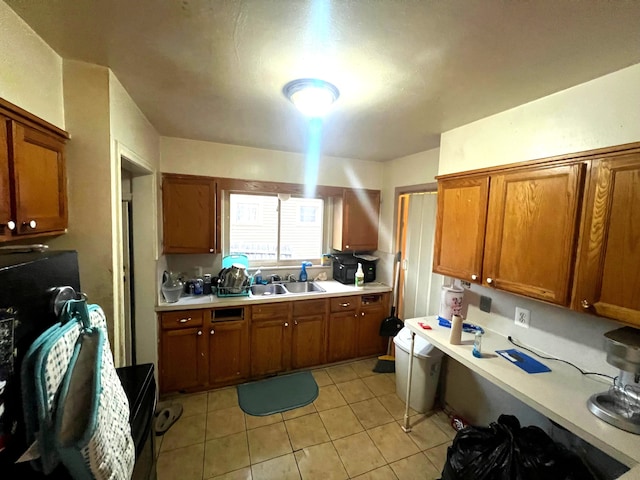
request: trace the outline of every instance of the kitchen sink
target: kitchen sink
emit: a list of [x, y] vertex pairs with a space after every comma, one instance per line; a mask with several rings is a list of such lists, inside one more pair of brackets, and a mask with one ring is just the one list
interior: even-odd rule
[[327, 291], [321, 287], [313, 282], [291, 282], [285, 284], [285, 288], [291, 293], [321, 293]]
[[265, 284], [267, 285], [259, 284], [250, 286], [251, 294], [255, 296], [259, 296], [278, 295], [287, 294], [288, 292], [282, 284]]

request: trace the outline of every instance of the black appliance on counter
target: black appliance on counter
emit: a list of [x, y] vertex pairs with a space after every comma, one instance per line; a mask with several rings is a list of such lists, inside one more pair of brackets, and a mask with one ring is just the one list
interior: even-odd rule
[[[20, 369], [24, 355], [33, 341], [57, 320], [52, 308], [53, 288], [63, 286], [70, 286], [77, 292], [81, 292], [79, 277], [77, 253], [72, 251], [33, 252], [0, 254], [0, 474], [1, 478], [56, 479], [72, 478], [62, 464], [48, 477], [33, 470], [28, 462], [18, 464], [14, 462], [27, 450], [22, 403]], [[152, 425], [156, 402], [155, 383], [152, 363], [118, 369], [118, 373], [130, 403], [130, 422], [136, 449], [136, 461], [132, 479], [155, 479], [154, 440]]]
[[364, 283], [376, 281], [376, 266], [375, 261], [364, 260], [351, 254], [332, 254], [333, 262], [333, 279], [344, 284], [351, 285], [355, 283], [355, 274], [357, 270], [358, 263], [362, 264], [364, 275]]

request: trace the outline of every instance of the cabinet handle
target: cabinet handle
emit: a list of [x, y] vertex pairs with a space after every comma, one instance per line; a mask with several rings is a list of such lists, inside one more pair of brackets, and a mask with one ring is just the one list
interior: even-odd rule
[[349, 245], [345, 245], [345, 248], [348, 249], [351, 247]]
[[185, 323], [191, 320], [193, 318], [189, 317], [187, 318], [182, 318], [177, 321], [180, 323]]
[[37, 225], [36, 221], [35, 220], [31, 220], [28, 222], [22, 222], [23, 227], [24, 226], [27, 226], [32, 229], [35, 229]]
[[294, 325], [298, 325], [298, 322], [296, 321], [294, 321]]
[[202, 334], [202, 331], [198, 331], [197, 334], [199, 336], [203, 335]]
[[211, 335], [214, 335], [215, 334], [215, 330], [213, 328], [210, 332]]
[[288, 327], [289, 325], [288, 321], [287, 323], [286, 321], [284, 324], [285, 327]]
[[365, 312], [361, 312], [361, 316], [365, 316]]
[[347, 302], [345, 303], [338, 304], [342, 307], [346, 307], [345, 308], [350, 306], [350, 302]]
[[212, 249], [211, 247], [209, 250], [210, 253], [213, 253], [214, 251], [213, 247]]
[[583, 309], [587, 310], [591, 308], [593, 306], [585, 299], [584, 298], [581, 302], [581, 305]]
[[493, 281], [493, 279], [489, 277], [488, 277], [486, 281], [487, 281], [488, 284], [491, 284]]
[[4, 225], [6, 226], [8, 230], [13, 231], [16, 227], [16, 225], [14, 221], [10, 220], [5, 224], [0, 224], [0, 225]]
[[477, 280], [477, 276], [476, 274], [472, 274], [471, 277], [472, 280]]

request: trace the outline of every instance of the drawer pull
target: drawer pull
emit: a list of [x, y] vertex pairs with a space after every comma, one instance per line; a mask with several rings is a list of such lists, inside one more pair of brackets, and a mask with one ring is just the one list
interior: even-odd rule
[[347, 303], [343, 303], [339, 304], [339, 306], [344, 307], [346, 308], [350, 306], [350, 302], [345, 302]]
[[193, 318], [189, 317], [187, 318], [182, 318], [177, 321], [180, 323], [185, 323], [191, 320]]
[[288, 321], [287, 323], [286, 321], [284, 324], [285, 327], [288, 327], [289, 325]]
[[294, 325], [298, 325], [297, 319], [295, 322], [294, 320]]
[[212, 329], [210, 332], [211, 335], [214, 335], [215, 334], [215, 330]]
[[201, 336], [202, 335], [202, 331], [199, 330], [197, 333], [198, 336]]
[[493, 279], [490, 277], [488, 277], [486, 281], [487, 281], [488, 285], [489, 284], [493, 283]]
[[32, 229], [35, 229], [37, 225], [36, 221], [35, 220], [31, 220], [28, 222], [22, 222], [23, 226], [27, 226]]
[[16, 226], [15, 222], [11, 220], [10, 220], [5, 224], [0, 224], [1, 225], [6, 225], [7, 229], [11, 231], [15, 230]]

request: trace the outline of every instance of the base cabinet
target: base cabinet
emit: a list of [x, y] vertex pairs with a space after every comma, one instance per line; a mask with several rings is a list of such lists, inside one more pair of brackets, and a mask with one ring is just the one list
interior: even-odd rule
[[220, 386], [246, 379], [249, 375], [249, 335], [248, 322], [244, 321], [210, 323], [209, 328], [209, 378], [211, 386]]
[[341, 297], [268, 303], [248, 306], [164, 312], [159, 315], [160, 327], [159, 365], [161, 394], [176, 391], [195, 391], [235, 384], [247, 380], [354, 358], [378, 354], [384, 351], [387, 339], [379, 336], [380, 323], [388, 313], [389, 293], [378, 293]]
[[186, 311], [182, 312], [169, 312], [161, 315], [161, 327], [160, 383], [162, 392], [191, 389], [206, 386], [208, 374], [207, 355], [207, 336], [202, 332], [203, 311]]

